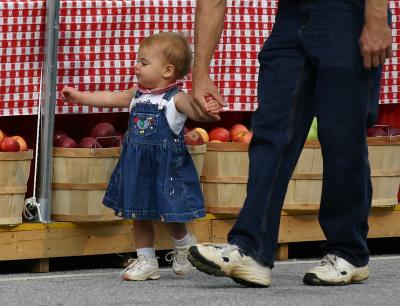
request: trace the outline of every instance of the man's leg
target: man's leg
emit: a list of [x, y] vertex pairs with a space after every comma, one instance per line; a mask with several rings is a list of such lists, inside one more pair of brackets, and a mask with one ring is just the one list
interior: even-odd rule
[[282, 1], [273, 31], [259, 55], [260, 67], [258, 91], [259, 106], [253, 116], [252, 124], [253, 136], [249, 149], [250, 166], [246, 200], [236, 223], [230, 233], [228, 239], [231, 246], [220, 248], [199, 245], [190, 249], [191, 257], [195, 266], [209, 274], [229, 276], [244, 285], [270, 285], [264, 278], [269, 277], [269, 273], [262, 274], [263, 268], [268, 269], [273, 266], [273, 255], [277, 239], [281, 210], [288, 183], [300, 153], [314, 114], [313, 83], [313, 70], [309, 61], [305, 58], [299, 38], [303, 20], [302, 9], [297, 1]]
[[319, 139], [321, 143], [324, 166], [323, 173], [323, 186], [319, 219], [323, 231], [327, 239], [323, 249], [326, 256], [317, 267], [309, 271], [303, 281], [308, 284], [322, 284], [326, 285], [345, 284], [366, 279], [368, 275], [368, 249], [366, 243], [368, 228], [368, 217], [370, 209], [372, 193], [366, 136], [366, 125], [369, 106], [375, 104], [370, 100], [376, 98], [376, 89], [373, 84], [377, 84], [376, 79], [379, 75], [380, 69], [369, 71], [364, 70], [358, 41], [363, 25], [363, 10], [352, 2], [342, 0], [329, 2], [317, 1], [310, 8], [311, 22], [305, 37], [307, 52], [314, 60], [317, 67], [316, 95]]

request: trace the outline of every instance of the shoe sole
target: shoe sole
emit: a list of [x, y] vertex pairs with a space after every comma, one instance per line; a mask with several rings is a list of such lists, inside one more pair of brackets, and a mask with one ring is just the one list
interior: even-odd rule
[[146, 275], [142, 277], [132, 278], [127, 277], [129, 276], [122, 276], [122, 279], [126, 281], [141, 281], [152, 280], [156, 280], [160, 278], [160, 274], [158, 273], [154, 273], [156, 274], [152, 274]]
[[332, 282], [323, 280], [319, 278], [316, 274], [312, 273], [306, 273], [303, 279], [303, 283], [307, 285], [318, 286], [343, 286], [347, 285], [360, 283], [368, 278], [368, 275], [364, 277], [363, 275], [361, 278], [353, 278], [349, 281]]
[[230, 277], [234, 282], [238, 283], [247, 287], [260, 288], [264, 288], [269, 287], [269, 284], [265, 285], [257, 283], [250, 282], [246, 280], [234, 276], [228, 275], [223, 271], [222, 271], [221, 267], [214, 263], [208, 260], [202, 256], [196, 247], [190, 247], [189, 251], [187, 256], [189, 261], [199, 270], [209, 275], [220, 277]]

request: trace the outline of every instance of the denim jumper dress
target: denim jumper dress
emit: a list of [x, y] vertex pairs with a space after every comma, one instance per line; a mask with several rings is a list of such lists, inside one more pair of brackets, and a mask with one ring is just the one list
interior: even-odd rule
[[205, 216], [204, 202], [199, 180], [193, 161], [184, 144], [183, 127], [178, 136], [171, 129], [168, 123], [165, 112], [167, 103], [173, 103], [172, 98], [179, 91], [177, 87], [173, 87], [164, 94], [161, 104], [153, 104], [149, 101], [140, 101], [141, 92], [137, 91], [130, 114], [128, 129], [125, 135], [121, 155], [110, 179], [103, 201], [104, 205], [114, 210], [116, 215], [127, 219], [148, 220], [160, 220], [166, 222], [185, 222]]

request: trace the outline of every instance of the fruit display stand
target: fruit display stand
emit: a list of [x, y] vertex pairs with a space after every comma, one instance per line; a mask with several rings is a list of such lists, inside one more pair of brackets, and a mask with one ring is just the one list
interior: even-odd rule
[[[193, 33], [193, 25], [195, 1], [158, 1], [126, 0], [106, 1], [60, 1], [58, 52], [58, 63], [52, 63], [58, 70], [55, 99], [48, 104], [54, 104], [57, 116], [103, 116], [126, 112], [127, 109], [103, 109], [67, 104], [59, 98], [59, 92], [65, 84], [86, 91], [125, 90], [132, 86], [132, 67], [135, 61], [138, 44], [142, 38], [159, 30], [159, 24], [163, 24], [163, 31], [181, 31]], [[101, 180], [92, 182], [91, 173], [79, 173], [86, 181], [67, 181], [68, 176], [74, 177], [74, 173], [63, 173], [53, 181], [54, 202], [53, 217], [69, 215], [82, 221], [55, 221], [48, 223], [24, 223], [14, 226], [0, 226], [0, 260], [37, 259], [37, 271], [48, 271], [48, 258], [131, 252], [135, 249], [132, 236], [132, 221], [122, 220], [106, 221], [99, 211], [99, 193], [103, 192], [106, 177], [101, 174]], [[28, 117], [38, 114], [38, 93], [40, 85], [45, 33], [46, 0], [0, 1], [3, 14], [0, 18], [7, 29], [7, 41], [1, 61], [2, 79], [7, 80], [0, 85], [0, 116], [13, 116], [8, 122], [8, 127], [25, 127], [28, 133], [36, 127]], [[224, 116], [242, 112], [250, 113], [256, 109], [257, 63], [257, 52], [272, 29], [278, 1], [253, 1], [251, 7], [244, 1], [228, 0], [226, 26], [230, 34], [224, 33], [214, 59], [211, 76], [222, 93], [227, 104]], [[197, 169], [201, 169], [201, 162], [204, 158], [203, 185], [207, 184], [206, 199], [219, 214], [209, 213], [206, 218], [190, 223], [191, 227], [199, 242], [225, 242], [227, 232], [234, 222], [244, 198], [247, 178], [247, 169], [244, 163], [247, 155], [247, 146], [239, 144], [232, 152], [221, 152], [212, 144], [207, 152], [192, 153]], [[323, 235], [318, 225], [316, 212], [304, 203], [300, 203], [301, 210], [295, 210], [297, 203], [291, 203], [291, 208], [282, 211], [278, 258], [287, 258], [287, 244], [292, 242], [324, 240]], [[399, 79], [397, 59], [388, 62], [384, 69], [381, 92], [382, 114], [380, 123], [396, 122], [400, 127], [397, 85]], [[370, 220], [370, 237], [400, 237], [400, 206], [373, 208]], [[390, 4], [393, 14], [394, 56], [398, 57], [399, 25], [396, 18], [400, 13], [396, 0], [390, 0]], [[156, 249], [171, 248], [170, 240], [161, 226], [157, 224]], [[70, 164], [64, 158], [76, 159], [79, 165], [85, 157], [67, 157], [55, 154], [57, 171], [66, 171]], [[74, 198], [84, 202], [85, 196], [76, 196], [88, 191], [89, 184], [94, 184], [97, 199], [93, 202], [88, 194], [86, 203], [77, 208], [71, 202]], [[222, 160], [231, 161], [225, 170], [218, 164], [207, 164], [207, 155], [213, 151], [218, 163]], [[70, 202], [68, 212], [59, 209], [56, 204], [62, 201]], [[389, 168], [384, 168], [385, 177], [395, 177]], [[17, 117], [27, 117], [21, 124], [12, 123]], [[77, 125], [67, 124], [79, 130], [84, 119]], [[297, 173], [294, 179], [301, 179], [305, 174]], [[250, 21], [242, 19], [246, 15], [251, 15]], [[301, 157], [309, 160], [311, 153]], [[136, 26], [132, 27], [132, 15]], [[190, 79], [186, 88], [191, 88]], [[81, 218], [85, 214], [91, 218]], [[198, 147], [194, 151], [205, 149]], [[0, 177], [6, 177], [3, 171]], [[85, 212], [79, 211], [84, 206]], [[234, 206], [236, 211], [229, 210]]]

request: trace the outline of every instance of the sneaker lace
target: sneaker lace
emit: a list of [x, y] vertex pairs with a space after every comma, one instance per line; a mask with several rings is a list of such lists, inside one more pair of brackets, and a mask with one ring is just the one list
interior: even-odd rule
[[173, 262], [174, 261], [178, 263], [179, 264], [185, 264], [187, 261], [187, 250], [185, 249], [176, 249], [170, 252], [165, 255], [165, 260], [169, 263]]
[[220, 244], [210, 243], [206, 243], [203, 245], [207, 245], [217, 248], [216, 253], [217, 251], [220, 255], [221, 256], [225, 257], [229, 256], [231, 252], [237, 250], [242, 257], [244, 255], [237, 245], [227, 244]]
[[320, 266], [331, 265], [336, 268], [336, 262], [337, 256], [332, 254], [328, 254], [324, 256], [319, 264]]
[[141, 255], [136, 258], [131, 258], [128, 260], [128, 264], [129, 264], [120, 274], [121, 277], [126, 271], [133, 269], [140, 269], [143, 265], [145, 261], [145, 256], [144, 256]]

